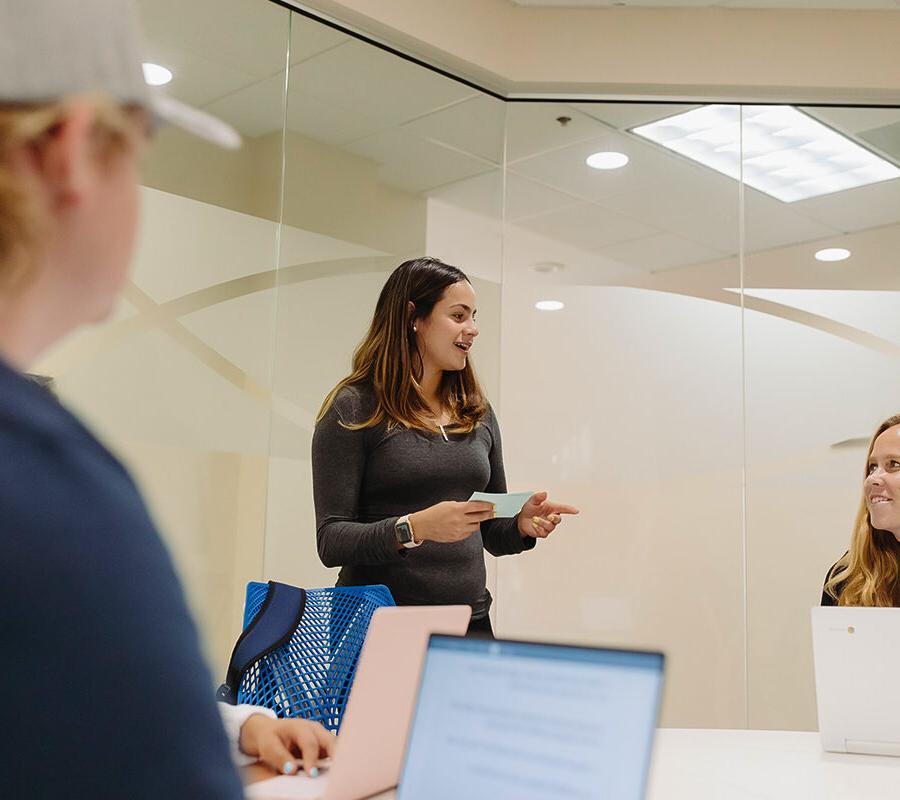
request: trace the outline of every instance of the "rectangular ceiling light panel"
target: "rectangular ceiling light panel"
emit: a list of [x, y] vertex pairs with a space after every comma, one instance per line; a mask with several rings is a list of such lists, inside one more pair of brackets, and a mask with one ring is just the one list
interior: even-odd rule
[[632, 132], [737, 180], [741, 179], [741, 152], [743, 152], [743, 179], [746, 184], [784, 202], [792, 202], [900, 177], [899, 168], [792, 106], [745, 106], [742, 119], [740, 105], [708, 105], [662, 120], [633, 128]]

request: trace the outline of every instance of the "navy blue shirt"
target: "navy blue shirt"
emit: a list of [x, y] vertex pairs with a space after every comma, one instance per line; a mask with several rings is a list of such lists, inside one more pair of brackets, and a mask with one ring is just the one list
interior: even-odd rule
[[0, 798], [117, 798], [165, 800], [243, 797], [214, 701], [211, 679], [200, 652], [197, 634], [167, 553], [132, 480], [118, 461], [48, 392], [0, 362], [0, 714]]

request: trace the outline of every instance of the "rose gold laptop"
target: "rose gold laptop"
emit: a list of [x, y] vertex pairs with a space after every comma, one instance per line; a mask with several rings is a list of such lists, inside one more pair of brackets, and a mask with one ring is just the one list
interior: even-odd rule
[[398, 782], [422, 666], [430, 635], [434, 633], [464, 635], [472, 613], [469, 606], [407, 606], [379, 608], [374, 612], [361, 653], [359, 664], [345, 711], [333, 762], [316, 780], [303, 776], [282, 776], [246, 786], [246, 797], [256, 800], [280, 800], [284, 798], [304, 798], [310, 800], [358, 800], [394, 787]]

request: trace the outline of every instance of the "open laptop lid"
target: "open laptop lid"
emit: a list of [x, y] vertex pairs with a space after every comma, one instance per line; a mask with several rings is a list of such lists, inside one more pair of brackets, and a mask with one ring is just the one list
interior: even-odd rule
[[324, 793], [325, 800], [356, 800], [396, 786], [399, 779], [407, 733], [429, 636], [434, 633], [465, 634], [472, 610], [466, 605], [451, 606], [391, 607], [378, 608], [374, 613], [369, 626], [338, 738], [335, 757]]
[[816, 607], [811, 611], [819, 728], [825, 751], [900, 756], [900, 682], [896, 679], [900, 660], [900, 608]]
[[398, 800], [545, 800], [581, 797], [607, 797], [619, 800], [640, 800], [644, 795], [661, 696], [664, 655], [660, 653], [441, 636], [430, 639], [398, 794]]

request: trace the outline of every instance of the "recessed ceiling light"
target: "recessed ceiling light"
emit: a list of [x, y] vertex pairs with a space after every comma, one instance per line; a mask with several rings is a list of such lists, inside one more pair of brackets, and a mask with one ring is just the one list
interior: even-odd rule
[[559, 262], [545, 261], [533, 264], [533, 269], [538, 272], [547, 274], [548, 273], [554, 273], [565, 269], [565, 265]]
[[144, 62], [142, 65], [145, 82], [152, 86], [159, 86], [167, 84], [171, 81], [173, 76], [170, 70], [160, 65], [148, 62]]
[[542, 300], [535, 303], [535, 308], [544, 311], [557, 311], [564, 308], [564, 303], [556, 300]]
[[708, 105], [646, 125], [635, 127], [632, 132], [731, 177], [784, 202], [792, 202], [900, 177], [900, 169], [841, 134], [791, 106], [746, 106], [726, 105]]
[[827, 262], [841, 261], [850, 257], [851, 253], [850, 251], [844, 248], [826, 248], [820, 250], [815, 253], [816, 260]]
[[586, 159], [586, 164], [594, 169], [605, 170], [617, 169], [626, 165], [629, 161], [629, 156], [619, 152], [607, 151], [609, 152], [598, 152], [591, 155]]

